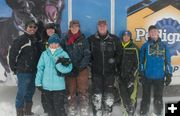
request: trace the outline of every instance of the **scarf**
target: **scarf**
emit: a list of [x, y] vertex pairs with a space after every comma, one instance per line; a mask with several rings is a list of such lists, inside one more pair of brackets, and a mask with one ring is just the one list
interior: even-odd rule
[[127, 42], [122, 42], [122, 43], [123, 48], [127, 48], [125, 47], [129, 45], [131, 41]]
[[74, 34], [73, 35], [71, 31], [68, 32], [69, 37], [67, 43], [69, 45], [71, 45], [77, 40], [81, 33], [79, 30], [78, 33]]

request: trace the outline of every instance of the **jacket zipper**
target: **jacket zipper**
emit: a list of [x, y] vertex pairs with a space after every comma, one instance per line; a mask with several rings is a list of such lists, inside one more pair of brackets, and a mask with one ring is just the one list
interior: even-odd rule
[[105, 71], [104, 67], [105, 69], [104, 64], [104, 47], [105, 49], [104, 44], [106, 42], [102, 41], [102, 54], [103, 64], [103, 68], [102, 66], [103, 70], [103, 76], [104, 74], [104, 69]]

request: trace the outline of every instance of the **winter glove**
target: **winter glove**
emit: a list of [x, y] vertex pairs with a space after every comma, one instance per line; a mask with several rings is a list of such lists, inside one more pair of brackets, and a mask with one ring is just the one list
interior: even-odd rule
[[43, 91], [43, 87], [41, 86], [37, 86], [37, 89], [42, 92]]
[[13, 71], [13, 75], [16, 75], [18, 73], [15, 71]]
[[11, 69], [14, 75], [18, 74], [17, 73], [16, 66], [12, 67], [11, 68]]
[[145, 75], [144, 71], [139, 71], [139, 75], [137, 75], [141, 78], [146, 76]]
[[167, 74], [165, 80], [165, 84], [166, 86], [170, 85], [171, 81], [172, 81], [171, 76], [172, 78], [172, 74]]
[[59, 59], [55, 62], [57, 63], [55, 64], [62, 63], [63, 66], [69, 66], [67, 65], [71, 64], [70, 58], [66, 58], [62, 57], [63, 58], [57, 58]]
[[145, 79], [145, 77], [140, 77], [139, 79], [139, 83], [142, 84], [144, 83]]

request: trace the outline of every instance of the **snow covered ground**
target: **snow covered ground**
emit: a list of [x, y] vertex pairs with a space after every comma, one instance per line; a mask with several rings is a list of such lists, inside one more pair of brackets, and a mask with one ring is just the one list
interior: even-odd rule
[[[15, 85], [15, 77], [12, 73], [11, 76], [13, 78], [9, 78], [12, 79], [6, 83], [0, 83], [0, 116], [16, 116], [15, 106], [14, 101], [15, 103], [16, 91], [16, 86], [8, 86], [11, 85]], [[177, 77], [175, 78], [179, 80], [173, 80], [175, 81], [172, 83], [174, 86], [166, 87], [164, 93], [164, 102], [173, 102], [180, 101], [180, 85], [174, 85], [174, 83], [175, 82], [178, 83], [180, 83], [179, 77]], [[33, 98], [34, 103], [33, 108], [33, 112], [37, 113], [38, 114], [42, 114], [43, 112], [42, 106], [41, 105], [40, 96], [40, 92], [37, 90]], [[111, 116], [123, 116], [121, 112], [120, 107], [116, 104], [113, 109], [113, 115]], [[6, 78], [4, 76], [4, 70], [0, 64], [0, 80], [6, 80]], [[137, 114], [139, 111], [139, 107], [141, 94], [141, 90], [139, 90], [139, 94], [138, 101]], [[152, 112], [152, 108], [151, 106], [151, 110]]]
[[[16, 86], [0, 86], [0, 116], [14, 116], [16, 115], [14, 101], [15, 103], [16, 90]], [[33, 108], [33, 112], [40, 114], [44, 113], [43, 112], [43, 110], [41, 106], [40, 97], [40, 92], [37, 90], [35, 94], [33, 99], [34, 103]], [[172, 97], [172, 93], [169, 97], [168, 94], [165, 98], [164, 96], [164, 101], [167, 102], [175, 102], [179, 100], [180, 100], [180, 96], [179, 95], [173, 96]], [[117, 105], [115, 105], [113, 109], [113, 115], [111, 116], [123, 116], [120, 110], [120, 107]], [[140, 98], [138, 98], [138, 104], [137, 111], [138, 113], [139, 109]]]

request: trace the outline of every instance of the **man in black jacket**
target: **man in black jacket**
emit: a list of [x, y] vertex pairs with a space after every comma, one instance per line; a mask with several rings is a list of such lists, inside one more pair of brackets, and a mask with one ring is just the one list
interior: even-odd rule
[[112, 106], [114, 102], [114, 98], [113, 93], [115, 76], [116, 72], [116, 59], [118, 52], [118, 40], [116, 36], [109, 33], [107, 29], [108, 29], [107, 23], [106, 20], [99, 20], [98, 23], [98, 31], [93, 35], [89, 37], [90, 46], [91, 54], [91, 62], [92, 82], [93, 96], [92, 94], [93, 111], [95, 116], [110, 116], [112, 111]]
[[16, 101], [15, 105], [16, 105], [17, 116], [32, 115], [33, 113], [31, 112], [32, 106], [32, 98], [34, 94], [35, 90], [35, 76], [37, 63], [39, 58], [38, 45], [36, 35], [37, 28], [37, 24], [32, 20], [30, 20], [26, 22], [25, 27], [26, 32], [22, 35], [17, 38], [13, 43], [10, 50], [9, 57], [9, 62], [11, 70], [17, 75], [18, 83], [18, 88], [17, 92]]

